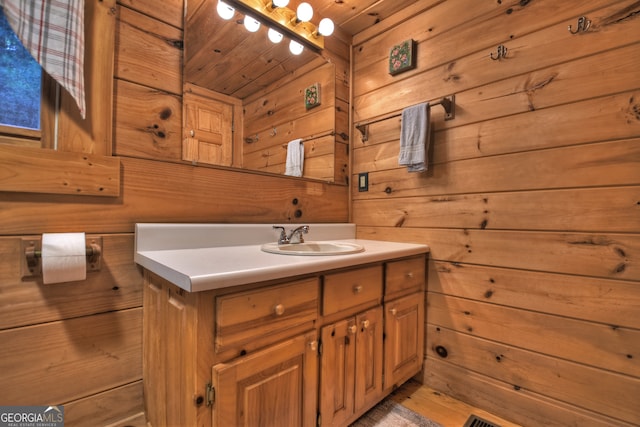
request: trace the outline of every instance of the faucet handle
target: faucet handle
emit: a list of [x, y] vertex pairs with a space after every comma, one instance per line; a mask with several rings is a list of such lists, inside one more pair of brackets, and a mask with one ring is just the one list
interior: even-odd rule
[[278, 239], [278, 244], [284, 244], [289, 243], [289, 240], [286, 234], [286, 231], [284, 227], [282, 226], [273, 226], [273, 229], [278, 230], [280, 230], [280, 235]]

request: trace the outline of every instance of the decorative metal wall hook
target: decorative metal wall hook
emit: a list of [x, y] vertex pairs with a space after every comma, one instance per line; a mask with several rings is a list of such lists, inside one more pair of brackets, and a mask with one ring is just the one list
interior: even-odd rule
[[497, 47], [497, 53], [495, 57], [494, 57], [493, 53], [494, 52], [490, 53], [490, 58], [493, 60], [498, 60], [502, 58], [506, 58], [507, 52], [507, 48], [503, 45], [502, 44]]
[[572, 30], [572, 26], [570, 25], [569, 24], [568, 29], [571, 34], [577, 34], [581, 32], [585, 32], [588, 31], [591, 25], [591, 20], [590, 20], [584, 16], [582, 16], [578, 19], [575, 32]]

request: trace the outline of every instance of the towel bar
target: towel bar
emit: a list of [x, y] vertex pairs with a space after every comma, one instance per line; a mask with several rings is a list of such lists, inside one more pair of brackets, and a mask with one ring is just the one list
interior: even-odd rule
[[[455, 95], [451, 95], [429, 104], [430, 108], [436, 105], [442, 105], [445, 111], [445, 115], [444, 119], [448, 121], [455, 118]], [[399, 117], [403, 114], [400, 112], [398, 113], [393, 113], [377, 118], [376, 119], [355, 125], [356, 129], [362, 134], [362, 141], [364, 142], [368, 141], [368, 125], [396, 117]]]
[[[305, 142], [323, 138], [329, 136], [335, 136], [337, 135], [347, 141], [348, 137], [345, 133], [336, 134], [336, 133], [332, 131], [330, 132], [324, 133], [317, 135], [312, 135], [308, 137], [304, 138], [301, 139], [300, 143], [302, 144]], [[288, 147], [288, 143], [285, 143], [281, 146], [286, 149]]]

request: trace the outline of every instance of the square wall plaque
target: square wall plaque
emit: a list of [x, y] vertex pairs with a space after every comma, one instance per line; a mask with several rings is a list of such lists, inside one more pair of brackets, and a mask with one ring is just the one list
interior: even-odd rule
[[413, 39], [409, 39], [391, 48], [389, 56], [389, 72], [392, 76], [414, 68], [416, 67], [416, 43]]
[[305, 94], [305, 106], [307, 110], [315, 107], [321, 104], [320, 91], [320, 83], [315, 83], [310, 86], [306, 88], [304, 92]]

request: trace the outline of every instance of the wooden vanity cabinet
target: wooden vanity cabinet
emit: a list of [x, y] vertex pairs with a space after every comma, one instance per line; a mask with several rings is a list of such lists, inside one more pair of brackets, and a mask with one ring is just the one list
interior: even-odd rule
[[145, 270], [143, 345], [143, 369], [145, 409], [149, 426], [187, 425], [220, 427], [235, 426], [347, 426], [385, 397], [393, 388], [419, 372], [422, 366], [424, 338], [424, 296], [426, 257], [422, 255], [307, 276], [200, 292], [189, 293], [151, 272]]

